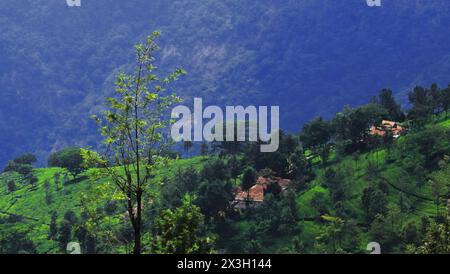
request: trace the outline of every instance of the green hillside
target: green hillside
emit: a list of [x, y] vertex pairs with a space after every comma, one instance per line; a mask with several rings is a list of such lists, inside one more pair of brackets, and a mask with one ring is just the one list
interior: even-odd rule
[[[63, 177], [66, 172], [60, 168], [41, 168], [33, 170], [39, 181], [33, 186], [26, 182], [23, 177], [16, 173], [4, 173], [0, 175], [0, 212], [1, 236], [3, 240], [10, 235], [23, 232], [24, 238], [33, 242], [37, 253], [60, 253], [61, 251], [56, 239], [48, 239], [52, 212], [56, 212], [57, 216], [56, 224], [60, 224], [66, 212], [73, 211], [77, 217], [82, 216], [83, 209], [82, 204], [82, 199], [85, 195], [90, 202], [89, 207], [98, 208], [102, 213], [104, 207], [112, 200], [121, 200], [120, 196], [115, 198], [115, 187], [107, 178], [97, 181], [91, 181], [88, 176], [90, 171], [84, 172], [75, 181], [71, 176], [67, 176], [67, 183]], [[159, 189], [158, 184], [162, 182], [162, 178], [172, 178], [177, 170], [185, 168], [192, 169], [198, 169], [207, 158], [201, 157], [195, 157], [190, 159], [173, 160], [167, 166], [160, 170], [154, 180], [155, 184], [149, 187], [149, 192], [157, 196]], [[125, 214], [125, 208], [119, 206], [112, 215], [102, 217], [102, 227], [115, 226], [124, 223], [122, 219]], [[17, 190], [9, 193], [6, 186], [8, 181], [15, 181]], [[60, 174], [61, 179], [54, 179], [56, 174]], [[50, 196], [51, 202], [46, 202], [46, 196]], [[111, 250], [111, 252], [120, 252], [120, 250]], [[88, 199], [94, 196], [96, 199]]]
[[[424, 133], [442, 130], [448, 135], [450, 130], [450, 119], [440, 120], [431, 123], [419, 131], [411, 133], [398, 139], [392, 148], [384, 148], [341, 158], [333, 158], [325, 167], [317, 160], [313, 166], [315, 178], [297, 191], [294, 199], [298, 214], [295, 229], [290, 229], [283, 233], [258, 232], [259, 221], [257, 209], [236, 218], [231, 218], [222, 223], [222, 227], [214, 230], [219, 236], [217, 244], [220, 249], [229, 252], [251, 252], [253, 247], [241, 244], [252, 241], [251, 235], [259, 235], [257, 251], [266, 253], [315, 252], [333, 252], [333, 248], [355, 252], [364, 252], [368, 242], [374, 241], [381, 242], [389, 248], [389, 252], [404, 252], [407, 245], [419, 242], [416, 238], [412, 243], [402, 239], [402, 244], [393, 244], [393, 237], [405, 237], [406, 228], [413, 228], [412, 238], [419, 237], [421, 227], [445, 211], [445, 202], [436, 206], [433, 185], [429, 182], [430, 178], [439, 176], [447, 185], [442, 197], [448, 197], [448, 186], [450, 182], [449, 161], [440, 163], [440, 168], [419, 173], [405, 173], [405, 159], [398, 151], [398, 147], [409, 142], [415, 142]], [[127, 224], [124, 218], [126, 210], [121, 204], [121, 198], [115, 192], [115, 187], [107, 178], [97, 181], [90, 180], [88, 175], [91, 171], [84, 172], [75, 180], [59, 168], [42, 168], [33, 170], [38, 180], [34, 185], [29, 184], [22, 176], [16, 173], [3, 173], [0, 178], [0, 203], [1, 241], [6, 243], [11, 236], [26, 246], [27, 242], [38, 253], [58, 253], [63, 252], [57, 235], [49, 238], [53, 214], [57, 214], [56, 223], [58, 230], [63, 222], [66, 213], [72, 211], [81, 224], [92, 220], [84, 215], [93, 208], [102, 214], [96, 228], [116, 234], [121, 232]], [[148, 190], [152, 198], [162, 201], [164, 194], [171, 186], [165, 183], [176, 180], [180, 170], [192, 170], [200, 172], [205, 165], [215, 161], [215, 156], [173, 160], [165, 167], [161, 167]], [[375, 227], [371, 220], [367, 220], [361, 201], [365, 190], [371, 186], [383, 189], [387, 200], [385, 218], [374, 217], [374, 222], [379, 221], [382, 225]], [[342, 233], [340, 242], [333, 247], [327, 233], [330, 223], [322, 216], [347, 216]], [[336, 207], [337, 187], [330, 183], [330, 170], [334, 171], [335, 178], [339, 178], [340, 187], [345, 188], [345, 196]], [[110, 252], [129, 253], [127, 244], [118, 242]], [[449, 141], [444, 139], [439, 149], [449, 151]], [[16, 182], [16, 190], [8, 191], [7, 185], [10, 180]], [[108, 202], [118, 201], [118, 206], [112, 210], [108, 210]], [[77, 228], [73, 227], [72, 240], [77, 241]], [[271, 204], [272, 209], [278, 205]], [[103, 242], [106, 251], [108, 246]]]
[[[401, 147], [406, 143], [416, 144], [417, 140], [435, 132], [441, 132], [448, 139], [441, 139], [434, 148], [439, 154], [444, 151], [448, 155], [450, 147], [449, 139], [450, 129], [450, 120], [446, 118], [438, 118], [420, 130], [412, 132], [396, 140], [392, 148], [382, 148], [331, 160], [325, 167], [318, 161], [313, 161], [316, 178], [310, 182], [296, 194], [295, 199], [298, 212], [298, 222], [292, 225], [297, 228], [287, 233], [282, 231], [260, 239], [261, 245], [257, 251], [264, 253], [327, 253], [342, 252], [365, 253], [368, 242], [379, 242], [386, 252], [402, 253], [410, 251], [408, 246], [418, 245], [430, 223], [441, 218], [447, 212], [446, 201], [449, 197], [450, 175], [450, 162], [448, 156], [443, 156], [437, 167], [420, 170], [420, 157], [413, 151], [408, 150], [407, 153], [401, 153]], [[370, 187], [383, 189], [385, 202], [383, 213], [368, 221], [362, 202], [364, 191]], [[232, 248], [234, 243], [244, 240], [242, 235], [257, 234], [260, 221], [258, 217], [251, 220], [243, 220], [230, 225], [235, 234], [225, 241], [227, 246]], [[323, 216], [339, 216], [342, 221], [337, 228]], [[441, 181], [440, 199], [436, 205], [436, 186], [431, 182], [435, 179]], [[330, 175], [325, 174], [332, 170], [338, 186], [333, 186], [330, 182]], [[335, 229], [338, 244], [333, 248], [331, 228]], [[408, 172], [409, 165], [417, 165], [416, 170]], [[417, 159], [405, 159], [405, 155]]]

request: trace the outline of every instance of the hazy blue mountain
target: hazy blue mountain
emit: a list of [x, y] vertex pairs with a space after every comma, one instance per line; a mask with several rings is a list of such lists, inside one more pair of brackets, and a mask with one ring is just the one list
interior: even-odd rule
[[3, 0], [0, 8], [0, 165], [15, 155], [27, 151], [36, 152], [43, 160], [49, 151], [69, 145], [95, 145], [99, 137], [88, 117], [102, 108], [103, 98], [113, 91], [112, 85], [116, 71], [129, 69], [133, 59], [133, 45], [155, 29], [162, 30], [160, 66], [169, 70], [180, 64], [190, 73], [176, 87], [191, 105], [193, 96], [203, 97], [208, 104], [281, 105], [282, 127], [296, 132], [303, 122], [317, 115], [329, 116], [341, 109], [344, 104], [356, 105], [365, 102], [383, 87], [391, 87], [401, 99], [407, 90], [415, 84], [427, 85], [435, 82], [445, 86], [450, 79], [450, 0], [383, 0], [382, 8], [369, 8], [363, 0], [290, 0], [283, 1], [255, 0], [201, 0], [83, 0], [80, 8], [69, 8], [64, 0]]

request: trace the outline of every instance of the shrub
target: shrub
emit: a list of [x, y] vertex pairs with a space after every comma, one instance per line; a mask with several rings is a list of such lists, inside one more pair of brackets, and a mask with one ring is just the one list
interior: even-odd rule
[[16, 185], [14, 181], [12, 180], [10, 181], [8, 181], [7, 186], [8, 192], [14, 192], [16, 189]]

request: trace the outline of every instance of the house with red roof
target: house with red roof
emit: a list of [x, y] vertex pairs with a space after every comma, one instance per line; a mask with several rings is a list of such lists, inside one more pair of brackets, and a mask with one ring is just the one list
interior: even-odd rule
[[405, 132], [405, 128], [401, 126], [396, 122], [387, 120], [383, 120], [381, 124], [382, 125], [376, 126], [375, 125], [370, 128], [370, 135], [375, 136], [379, 136], [384, 137], [388, 131], [389, 132], [392, 133], [393, 138], [398, 138], [402, 134]]
[[237, 189], [233, 203], [234, 208], [245, 208], [249, 203], [249, 206], [255, 207], [261, 204], [264, 200], [264, 198], [267, 192], [268, 187], [272, 184], [276, 184], [280, 187], [281, 193], [285, 193], [289, 186], [291, 181], [289, 179], [285, 179], [277, 177], [268, 178], [264, 177], [259, 177], [255, 185], [250, 188], [248, 192], [243, 190], [240, 188]]

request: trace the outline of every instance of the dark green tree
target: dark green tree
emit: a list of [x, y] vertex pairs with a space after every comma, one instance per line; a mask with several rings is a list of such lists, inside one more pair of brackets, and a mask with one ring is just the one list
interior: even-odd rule
[[450, 109], [450, 84], [447, 88], [443, 89], [441, 89], [439, 97], [439, 102], [441, 102], [441, 107], [447, 116]]
[[303, 144], [306, 149], [309, 149], [313, 152], [321, 156], [322, 162], [325, 164], [327, 160], [330, 149], [331, 130], [331, 126], [329, 122], [325, 121], [321, 116], [304, 125], [302, 130], [300, 134], [300, 140]]
[[66, 251], [67, 245], [70, 241], [72, 236], [72, 225], [66, 221], [63, 221], [59, 229], [58, 238], [58, 240], [61, 250]]
[[220, 212], [223, 212], [227, 210], [231, 201], [232, 201], [234, 197], [233, 192], [233, 188], [232, 184], [228, 181], [215, 179], [208, 181], [204, 181], [200, 186], [198, 193], [198, 198], [196, 202], [200, 207], [205, 216], [210, 217], [217, 218]]
[[235, 155], [231, 155], [228, 160], [227, 165], [230, 172], [231, 179], [234, 179], [235, 182], [235, 184], [238, 177], [241, 173], [242, 168], [242, 164]]
[[31, 153], [26, 153], [14, 159], [13, 161], [18, 164], [27, 165], [33, 165], [37, 160], [36, 156]]
[[295, 180], [301, 186], [310, 181], [314, 176], [312, 170], [312, 166], [311, 162], [305, 155], [303, 150], [301, 146], [298, 146], [292, 153], [287, 160], [288, 164], [287, 173], [290, 179]]
[[434, 222], [428, 226], [424, 239], [421, 245], [417, 247], [413, 246], [409, 247], [411, 253], [424, 254], [450, 254], [450, 226], [448, 216], [446, 216], [443, 223], [438, 223]]
[[329, 213], [328, 204], [327, 198], [323, 192], [316, 192], [312, 198], [311, 200], [311, 204], [319, 213], [319, 215], [326, 215]]
[[247, 192], [247, 201], [249, 198], [249, 194], [251, 187], [255, 185], [257, 180], [257, 174], [255, 170], [251, 167], [247, 167], [244, 171], [242, 179], [242, 182], [241, 187], [243, 191]]
[[31, 165], [27, 164], [21, 164], [17, 163], [14, 161], [9, 161], [5, 168], [4, 167], [4, 172], [16, 172], [20, 174], [25, 177], [31, 175], [33, 171], [33, 167]]
[[187, 195], [183, 199], [182, 206], [174, 210], [168, 209], [163, 211], [157, 219], [156, 222], [156, 234], [152, 245], [153, 247], [153, 251], [158, 254], [210, 254], [214, 252], [215, 237], [206, 235], [204, 227], [204, 217], [199, 207], [194, 204], [194, 197]]
[[48, 167], [58, 167], [66, 169], [71, 175], [75, 178], [86, 169], [83, 165], [83, 159], [80, 148], [71, 147], [54, 153], [49, 156], [48, 161]]
[[7, 184], [7, 190], [9, 193], [13, 192], [17, 189], [16, 184], [14, 180], [9, 180]]
[[379, 96], [379, 100], [378, 102], [383, 108], [387, 110], [388, 114], [388, 116], [384, 118], [391, 120], [399, 122], [403, 122], [405, 118], [405, 116], [401, 108], [400, 104], [397, 103], [390, 89], [382, 89], [380, 92]]
[[403, 228], [403, 232], [402, 234], [404, 242], [408, 244], [412, 244], [415, 245], [419, 243], [420, 237], [419, 232], [417, 226], [414, 222], [410, 222], [406, 224], [407, 225]]
[[49, 181], [45, 181], [44, 185], [45, 191], [45, 202], [48, 206], [49, 205], [53, 202], [53, 196], [51, 192], [50, 185]]
[[189, 157], [189, 152], [193, 146], [193, 145], [192, 141], [184, 141], [183, 143], [183, 147], [185, 151], [188, 155]]
[[411, 107], [408, 112], [408, 119], [413, 121], [415, 126], [422, 126], [430, 117], [433, 112], [434, 103], [433, 102], [433, 98], [429, 90], [423, 87], [417, 86], [408, 95], [409, 100]]
[[225, 162], [221, 159], [216, 157], [214, 158], [213, 158], [204, 165], [201, 171], [201, 172], [200, 176], [202, 181], [209, 180], [222, 180], [226, 181], [230, 179], [230, 171], [227, 166]]
[[201, 181], [198, 172], [193, 168], [184, 168], [178, 170], [175, 174], [174, 178], [170, 179], [165, 177], [163, 179], [163, 183], [162, 194], [163, 204], [172, 207], [177, 207], [181, 206], [182, 199], [186, 193], [196, 193], [198, 190]]
[[209, 147], [207, 143], [205, 142], [203, 142], [200, 147], [200, 155], [203, 156], [207, 156], [209, 152]]
[[36, 247], [32, 240], [30, 240], [28, 234], [18, 231], [14, 231], [10, 232], [2, 232], [0, 235], [0, 254], [36, 254]]
[[52, 239], [56, 236], [58, 232], [57, 223], [57, 213], [56, 211], [52, 211], [51, 216], [51, 220], [49, 230], [48, 239]]
[[280, 202], [281, 211], [279, 217], [280, 221], [279, 223], [278, 232], [282, 234], [291, 234], [297, 232], [298, 226], [297, 224], [299, 215], [297, 205], [296, 199], [296, 195], [295, 191], [291, 189], [287, 191], [287, 193]]
[[68, 210], [64, 215], [64, 220], [73, 225], [77, 223], [78, 223], [78, 219], [74, 211], [70, 210]]
[[366, 146], [365, 142], [369, 136], [369, 129], [372, 125], [376, 125], [380, 124], [383, 118], [387, 116], [387, 111], [379, 105], [373, 103], [354, 109], [346, 107], [343, 112], [336, 114], [335, 118], [332, 120], [333, 136], [335, 142], [337, 146], [337, 149], [340, 154], [351, 154], [356, 151], [364, 149]]
[[373, 187], [368, 187], [363, 191], [362, 202], [363, 209], [365, 210], [367, 220], [372, 221], [375, 217], [375, 216], [379, 214], [383, 214], [387, 212], [387, 200], [386, 195], [382, 191], [377, 188]]

